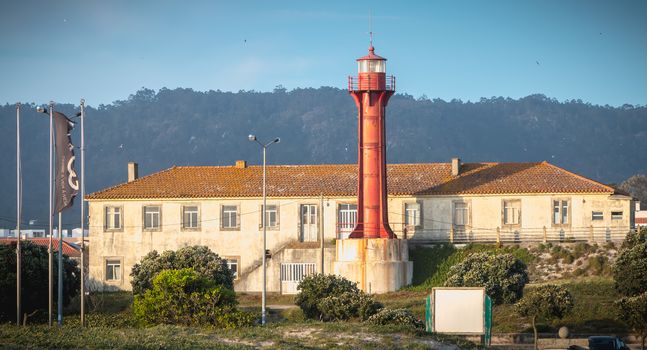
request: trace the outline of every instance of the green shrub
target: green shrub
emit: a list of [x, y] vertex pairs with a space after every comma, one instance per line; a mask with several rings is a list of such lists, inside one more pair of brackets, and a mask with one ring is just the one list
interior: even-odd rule
[[288, 321], [295, 322], [302, 322], [306, 320], [305, 316], [303, 312], [300, 308], [290, 308], [285, 310], [281, 313], [283, 318]]
[[205, 246], [190, 246], [184, 247], [176, 251], [164, 251], [161, 255], [155, 250], [149, 253], [141, 260], [139, 264], [135, 264], [130, 275], [132, 279], [131, 281], [133, 294], [137, 295], [142, 294], [148, 289], [152, 288], [152, 279], [163, 270], [191, 268], [200, 275], [213, 281], [217, 284], [222, 285], [229, 289], [233, 289], [233, 274], [227, 266], [225, 261], [207, 247]]
[[591, 252], [592, 247], [589, 244], [585, 243], [579, 243], [574, 246], [573, 250], [573, 254], [576, 259], [582, 257], [587, 254]]
[[[633, 296], [641, 294], [647, 291], [647, 242], [640, 242], [629, 244], [622, 248], [613, 268], [613, 274], [616, 290], [621, 294], [628, 296]], [[640, 232], [647, 232], [646, 229]]]
[[312, 274], [304, 278], [299, 284], [297, 288], [299, 291], [295, 298], [295, 304], [300, 307], [307, 318], [314, 319], [321, 319], [322, 313], [319, 307], [319, 303], [325, 298], [331, 296], [339, 296], [346, 292], [359, 293], [356, 283], [354, 283], [342, 277], [334, 275]]
[[569, 253], [567, 255], [566, 253], [564, 257], [563, 258], [563, 262], [566, 264], [572, 264], [574, 262], [575, 258], [573, 254]]
[[159, 273], [153, 280], [153, 286], [141, 295], [136, 295], [134, 300], [133, 309], [134, 318], [143, 325], [166, 324], [191, 325], [199, 325], [212, 326], [218, 328], [233, 328], [252, 324], [254, 320], [252, 315], [236, 309], [235, 293], [230, 289], [196, 273], [192, 268], [177, 270], [165, 270]]
[[485, 287], [486, 293], [491, 297], [494, 304], [513, 303], [522, 297], [524, 285], [529, 281], [526, 265], [520, 260], [509, 254], [504, 254], [496, 255], [489, 253], [474, 253], [459, 264], [451, 268], [450, 275], [445, 284], [446, 286], [457, 287]]
[[383, 308], [383, 305], [361, 291], [356, 292], [345, 292], [338, 296], [329, 296], [323, 299], [319, 302], [318, 307], [321, 312], [321, 319], [325, 321], [338, 321], [347, 320], [358, 316], [361, 320], [365, 320], [376, 313]]
[[[451, 268], [460, 263], [473, 253], [486, 252], [494, 254], [510, 254], [526, 264], [533, 262], [536, 258], [532, 255], [528, 249], [517, 246], [498, 246], [491, 244], [469, 244], [460, 250], [451, 245], [444, 245], [442, 244], [431, 247], [419, 247], [410, 251], [410, 258], [414, 263], [414, 271], [413, 286], [406, 287], [405, 290], [420, 291], [429, 291], [434, 287], [443, 286], [449, 277]], [[545, 246], [552, 248], [552, 245], [548, 244]]]
[[[48, 303], [48, 252], [47, 247], [36, 245], [28, 241], [21, 241], [22, 271], [22, 311], [27, 314], [47, 309]], [[16, 311], [16, 243], [0, 245], [0, 321], [15, 321]], [[75, 261], [63, 253], [63, 306], [67, 306], [78, 293], [80, 288], [80, 271]], [[53, 275], [54, 290], [57, 291], [58, 279], [58, 268], [54, 268]], [[54, 253], [55, 265], [59, 254]], [[56, 296], [53, 302], [57, 302]]]
[[410, 326], [416, 329], [424, 329], [424, 323], [420, 320], [415, 317], [408, 309], [397, 309], [383, 308], [377, 313], [368, 318], [366, 322], [370, 324], [381, 325], [399, 325]]
[[625, 239], [622, 244], [621, 249], [631, 248], [639, 244], [647, 243], [647, 226], [643, 226], [636, 232], [631, 232], [631, 231], [627, 234]]
[[596, 256], [591, 256], [588, 258], [589, 270], [593, 275], [601, 275], [605, 272], [606, 272], [608, 264], [608, 259], [606, 256], [598, 255]]
[[641, 338], [641, 345], [644, 350], [645, 339], [647, 338], [647, 292], [643, 293], [632, 297], [625, 297], [615, 302], [618, 318], [624, 321]]
[[572, 296], [566, 288], [556, 285], [549, 284], [542, 285], [527, 292], [519, 302], [515, 306], [517, 313], [524, 317], [529, 317], [534, 331], [535, 349], [537, 348], [538, 335], [538, 331], [536, 322], [540, 320], [550, 320], [563, 317], [572, 310], [574, 305]]

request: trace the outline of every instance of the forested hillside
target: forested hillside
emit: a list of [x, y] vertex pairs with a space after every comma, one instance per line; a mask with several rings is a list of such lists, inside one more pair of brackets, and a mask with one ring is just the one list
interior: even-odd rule
[[[356, 108], [345, 90], [323, 87], [287, 91], [281, 88], [267, 93], [241, 91], [237, 93], [216, 91], [199, 92], [188, 89], [141, 90], [125, 100], [86, 109], [87, 175], [87, 191], [91, 192], [126, 180], [126, 162], [133, 161], [140, 163], [140, 176], [175, 165], [228, 165], [241, 158], [256, 165], [260, 160], [260, 148], [247, 140], [247, 135], [254, 132], [262, 141], [281, 136], [281, 143], [270, 148], [267, 161], [272, 164], [351, 163], [356, 162]], [[416, 99], [408, 95], [396, 95], [391, 99], [387, 112], [388, 162], [446, 162], [455, 155], [467, 162], [503, 161], [546, 161], [603, 182], [619, 182], [636, 173], [647, 173], [647, 107], [624, 106], [620, 107], [596, 106], [577, 101], [560, 102], [541, 95], [533, 95], [517, 100], [498, 97], [471, 102]], [[24, 177], [24, 220], [37, 219], [39, 226], [47, 223], [47, 199], [48, 121], [46, 116], [35, 112], [35, 105], [25, 105], [21, 118]], [[0, 115], [4, 124], [0, 131], [1, 160], [4, 165], [0, 177], [3, 188], [0, 200], [0, 227], [13, 227], [15, 215], [15, 105], [0, 106]], [[55, 108], [71, 116], [79, 109], [71, 104], [59, 104]], [[71, 223], [79, 223], [77, 209], [65, 213]], [[78, 147], [78, 127], [72, 136]]]

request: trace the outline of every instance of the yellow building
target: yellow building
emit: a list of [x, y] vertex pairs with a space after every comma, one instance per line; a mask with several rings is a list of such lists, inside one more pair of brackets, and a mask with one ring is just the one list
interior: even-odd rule
[[[457, 158], [450, 163], [392, 164], [387, 165], [389, 221], [398, 238], [408, 239], [409, 244], [425, 244], [437, 242], [464, 242], [597, 241], [622, 240], [633, 225], [633, 203], [630, 197], [602, 184], [547, 163], [461, 163]], [[228, 264], [236, 273], [236, 289], [240, 291], [261, 291], [262, 227], [262, 166], [249, 166], [242, 160], [234, 166], [197, 166], [175, 167], [137, 179], [136, 163], [129, 164], [129, 181], [88, 195], [90, 222], [89, 268], [92, 289], [129, 289], [131, 267], [150, 251], [174, 250], [187, 245], [205, 245], [227, 260]], [[267, 245], [272, 257], [268, 261], [267, 291], [293, 293], [299, 280], [306, 274], [316, 272], [330, 273], [335, 252], [334, 239], [345, 238], [356, 224], [357, 165], [280, 165], [267, 167]]]

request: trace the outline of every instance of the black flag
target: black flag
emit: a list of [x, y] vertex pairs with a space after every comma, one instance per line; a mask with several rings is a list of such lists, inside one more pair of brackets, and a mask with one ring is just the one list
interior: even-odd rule
[[74, 163], [75, 157], [73, 151], [74, 147], [71, 141], [70, 134], [74, 125], [64, 114], [57, 112], [53, 112], [55, 132], [56, 164], [55, 177], [56, 198], [55, 196], [55, 212], [60, 212], [72, 205], [74, 197], [77, 195], [79, 186], [77, 175], [74, 169]]

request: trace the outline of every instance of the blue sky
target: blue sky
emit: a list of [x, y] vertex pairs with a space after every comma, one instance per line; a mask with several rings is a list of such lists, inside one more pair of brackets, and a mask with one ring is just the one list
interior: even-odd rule
[[538, 92], [560, 100], [577, 99], [596, 104], [621, 105], [625, 103], [647, 105], [647, 1], [496, 1], [166, 1], [48, 1], [8, 0], [0, 3], [0, 103], [57, 101], [75, 103], [83, 96], [91, 106], [126, 98], [143, 86], [151, 89], [183, 87], [198, 90], [247, 90], [270, 91], [279, 83], [287, 88], [330, 86], [345, 88], [348, 75], [356, 72], [355, 58], [365, 54], [368, 44], [368, 17], [371, 12], [376, 53], [388, 58], [387, 71], [397, 77], [399, 92], [431, 98], [477, 100], [482, 97], [501, 96], [517, 98]]

